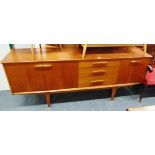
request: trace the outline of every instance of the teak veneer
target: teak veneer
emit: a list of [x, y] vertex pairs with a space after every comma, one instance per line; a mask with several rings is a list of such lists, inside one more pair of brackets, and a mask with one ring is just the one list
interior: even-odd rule
[[145, 74], [148, 63], [149, 64], [151, 57], [150, 55], [146, 54], [140, 49], [136, 47], [98, 48], [88, 48], [87, 53], [83, 59], [82, 56], [82, 47], [68, 47], [60, 49], [44, 48], [33, 49], [33, 53], [30, 49], [21, 49], [11, 52], [4, 58], [2, 62], [11, 90], [13, 94], [27, 94], [36, 93], [45, 94], [48, 106], [50, 106], [50, 94], [64, 92], [68, 92], [89, 90], [109, 88], [112, 88], [112, 94], [111, 99], [115, 99], [114, 98], [117, 88], [127, 86], [133, 85], [141, 83]]

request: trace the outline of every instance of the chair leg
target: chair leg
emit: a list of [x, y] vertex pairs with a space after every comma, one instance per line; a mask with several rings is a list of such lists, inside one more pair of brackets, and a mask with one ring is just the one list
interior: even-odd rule
[[41, 44], [39, 44], [40, 50], [42, 48]]
[[147, 87], [146, 84], [140, 94], [140, 97], [139, 102], [141, 103], [144, 93]]

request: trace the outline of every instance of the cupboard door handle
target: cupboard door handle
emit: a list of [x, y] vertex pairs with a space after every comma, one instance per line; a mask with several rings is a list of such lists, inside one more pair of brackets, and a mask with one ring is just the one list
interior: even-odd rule
[[49, 68], [53, 66], [49, 64], [41, 64], [39, 65], [35, 65], [34, 68]]
[[93, 64], [94, 66], [97, 65], [105, 65], [109, 62], [94, 62]]
[[42, 63], [41, 65], [35, 65], [34, 68], [43, 68], [43, 67]]
[[96, 71], [92, 71], [92, 74], [101, 74], [105, 73], [105, 70], [100, 70]]
[[139, 64], [141, 62], [139, 61], [134, 61], [134, 60], [130, 62], [133, 64]]
[[51, 68], [53, 66], [50, 64], [44, 64], [44, 68]]
[[91, 81], [91, 84], [95, 84], [102, 83], [105, 81], [103, 80], [94, 80], [96, 81]]

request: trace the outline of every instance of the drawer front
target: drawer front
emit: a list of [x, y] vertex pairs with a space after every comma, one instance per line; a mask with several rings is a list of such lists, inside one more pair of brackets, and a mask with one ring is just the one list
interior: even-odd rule
[[113, 75], [116, 74], [117, 74], [119, 67], [117, 66], [113, 66], [115, 67], [107, 67], [93, 68], [80, 68], [79, 71], [79, 78], [88, 77], [90, 77], [97, 76], [95, 77], [100, 76], [105, 76], [109, 78]]
[[109, 78], [106, 76], [99, 76], [95, 77], [90, 77], [80, 78], [79, 81], [79, 87], [87, 87], [100, 86], [111, 85], [115, 84], [116, 80], [116, 76], [112, 76]]
[[120, 61], [115, 61], [117, 60], [111, 61], [107, 60], [109, 61], [90, 61], [80, 62], [79, 66], [80, 68], [83, 67], [81, 68], [86, 67], [96, 67], [97, 68], [102, 67], [115, 66], [119, 66], [120, 65]]
[[120, 66], [111, 66], [107, 67], [80, 67], [79, 70], [79, 87], [90, 87], [97, 86], [114, 85], [116, 83], [119, 67]]

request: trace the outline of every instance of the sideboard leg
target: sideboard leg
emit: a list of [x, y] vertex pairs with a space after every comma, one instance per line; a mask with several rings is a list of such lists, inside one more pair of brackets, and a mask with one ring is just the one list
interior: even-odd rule
[[114, 99], [117, 89], [117, 87], [113, 87], [112, 90], [111, 100], [115, 100]]
[[45, 94], [46, 101], [48, 105], [49, 108], [51, 105], [51, 101], [50, 94]]

